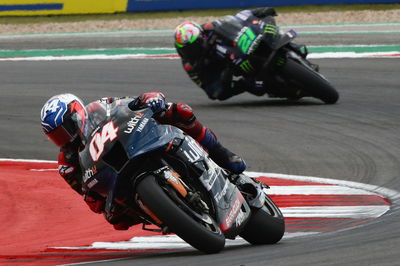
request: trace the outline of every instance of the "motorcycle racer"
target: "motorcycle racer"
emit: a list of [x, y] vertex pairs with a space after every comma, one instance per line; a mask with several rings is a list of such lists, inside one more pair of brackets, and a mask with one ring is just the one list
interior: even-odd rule
[[[224, 21], [229, 20], [232, 16], [225, 17], [207, 24], [199, 25], [194, 22], [185, 22], [176, 27], [175, 34], [175, 47], [181, 58], [184, 69], [192, 80], [196, 84], [205, 91], [210, 99], [225, 100], [233, 96], [241, 93], [247, 91], [255, 95], [260, 96], [265, 93], [264, 85], [262, 80], [253, 75], [254, 70], [261, 66], [262, 62], [256, 57], [244, 50], [246, 40], [234, 40], [235, 36], [239, 36], [241, 32], [244, 28], [240, 26], [235, 27], [234, 22], [231, 27], [222, 29], [221, 25]], [[254, 17], [258, 19], [258, 23], [262, 23], [262, 19], [268, 17], [277, 15], [274, 9], [269, 7], [264, 7], [251, 10], [244, 10], [236, 14], [235, 17], [242, 20], [246, 20], [250, 17]], [[272, 34], [277, 31], [275, 25], [270, 23], [265, 29]]]
[[[79, 152], [85, 147], [86, 143], [82, 133], [85, 129], [85, 124], [89, 122], [88, 114], [94, 106], [110, 103], [117, 101], [122, 98], [113, 97], [105, 98], [85, 106], [81, 99], [74, 95], [66, 93], [51, 97], [43, 106], [41, 112], [41, 124], [46, 136], [56, 144], [61, 149], [58, 158], [58, 167], [59, 173], [70, 186], [78, 193], [84, 196], [84, 201], [87, 203], [91, 210], [97, 213], [103, 213], [105, 204], [105, 199], [96, 193], [82, 190], [82, 171], [79, 161]], [[229, 150], [220, 143], [216, 136], [212, 131], [201, 124], [195, 116], [190, 106], [183, 102], [175, 103], [169, 103], [165, 101], [165, 96], [160, 92], [157, 91], [153, 92], [146, 92], [137, 97], [132, 97], [128, 107], [134, 109], [137, 104], [150, 107], [155, 114], [154, 117], [159, 123], [172, 125], [178, 127], [197, 141], [209, 154], [210, 158], [223, 168], [235, 174], [240, 174], [245, 170], [246, 164], [242, 158]], [[123, 214], [116, 213], [111, 217], [106, 217], [107, 221], [112, 224], [116, 230], [126, 230], [133, 224], [125, 222]], [[243, 177], [239, 181], [243, 183]]]

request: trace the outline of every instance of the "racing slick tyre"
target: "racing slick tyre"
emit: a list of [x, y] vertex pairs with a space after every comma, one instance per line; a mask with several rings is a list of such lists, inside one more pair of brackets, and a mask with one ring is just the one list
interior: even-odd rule
[[254, 212], [250, 218], [242, 232], [241, 231], [240, 236], [250, 243], [254, 245], [267, 244], [274, 244], [281, 240], [284, 234], [285, 230], [285, 225], [283, 216], [280, 210], [270, 198], [266, 194], [266, 201], [263, 207], [259, 209], [253, 209]]
[[181, 238], [192, 246], [201, 251], [207, 253], [216, 253], [222, 250], [225, 245], [225, 237], [216, 223], [213, 221], [212, 225], [194, 217], [183, 210], [191, 207], [187, 206], [178, 206], [184, 204], [184, 200], [179, 202], [168, 195], [167, 189], [162, 188], [160, 184], [157, 181], [156, 177], [149, 175], [142, 180], [137, 186], [137, 191], [144, 204], [162, 221], [163, 225], [166, 225], [170, 231], [176, 233]]
[[339, 95], [335, 88], [330, 84], [328, 80], [309, 66], [306, 62], [302, 63], [298, 61], [291, 58], [287, 58], [286, 62], [281, 68], [281, 73], [285, 76], [285, 80], [288, 80], [290, 84], [294, 84], [298, 88], [308, 93], [313, 97], [317, 98], [321, 100], [327, 104], [333, 104], [337, 102], [339, 98]]

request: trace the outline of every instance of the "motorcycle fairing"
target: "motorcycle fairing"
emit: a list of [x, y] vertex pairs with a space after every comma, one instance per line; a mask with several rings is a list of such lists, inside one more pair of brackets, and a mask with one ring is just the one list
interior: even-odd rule
[[[127, 106], [114, 103], [107, 103], [106, 107], [91, 115], [97, 120], [91, 121], [91, 130], [87, 129], [85, 136], [89, 144], [80, 153], [82, 167], [89, 174], [83, 175], [84, 190], [94, 190], [107, 198], [106, 205], [106, 215], [112, 215], [112, 205], [114, 201], [121, 202], [129, 195], [129, 185], [124, 187], [127, 178], [120, 178], [126, 165], [137, 158], [162, 148], [164, 150], [177, 139], [177, 147], [168, 151], [197, 168], [199, 179], [207, 191], [210, 191], [210, 195], [214, 195], [211, 200], [217, 209], [216, 221], [227, 238], [234, 238], [245, 224], [250, 216], [250, 207], [243, 198], [240, 192], [227, 178], [228, 174], [211, 160], [208, 155], [195, 140], [188, 136], [184, 135], [180, 129], [167, 125], [161, 125], [152, 118], [153, 112], [148, 108], [132, 111]], [[91, 141], [96, 134], [101, 134], [101, 140], [107, 140], [98, 145], [104, 145], [102, 152], [97, 160], [93, 160], [90, 151]], [[116, 139], [102, 136], [102, 128], [111, 121], [113, 122], [113, 130], [118, 129]]]
[[[160, 125], [152, 118], [153, 112], [147, 108], [135, 111], [130, 110], [126, 104], [121, 104], [124, 100], [120, 100], [120, 103], [98, 103], [101, 105], [107, 105], [103, 108], [98, 108], [89, 114], [89, 122], [85, 131], [85, 138], [88, 143], [80, 153], [81, 163], [83, 171], [83, 180], [84, 190], [92, 189], [99, 192], [109, 191], [116, 184], [112, 181], [119, 175], [129, 161], [144, 154], [158, 149], [168, 144], [170, 140], [179, 137], [183, 138], [183, 134], [181, 130], [172, 127], [168, 125]], [[112, 120], [114, 128], [118, 128], [117, 137], [111, 141], [100, 142], [102, 152], [97, 160], [93, 160], [90, 149], [100, 145], [92, 143], [93, 137], [97, 134], [102, 134], [102, 127]], [[91, 169], [96, 169], [95, 174]]]
[[216, 221], [227, 238], [234, 238], [245, 224], [249, 217], [250, 213], [250, 207], [244, 199], [240, 192], [235, 185], [230, 182], [228, 178], [229, 173], [228, 173], [211, 160], [208, 155], [200, 146], [196, 141], [187, 136], [176, 151], [177, 156], [183, 159], [189, 160], [197, 169], [200, 174], [199, 179], [206, 190], [211, 192], [210, 195], [214, 195], [212, 199], [214, 205], [217, 209], [217, 214]]

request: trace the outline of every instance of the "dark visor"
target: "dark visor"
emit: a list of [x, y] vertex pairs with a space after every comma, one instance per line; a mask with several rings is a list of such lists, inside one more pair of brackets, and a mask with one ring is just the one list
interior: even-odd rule
[[70, 142], [75, 138], [70, 134], [68, 132], [63, 126], [59, 126], [59, 127], [49, 133], [46, 133], [46, 136], [56, 144], [57, 146], [62, 147], [69, 143]]

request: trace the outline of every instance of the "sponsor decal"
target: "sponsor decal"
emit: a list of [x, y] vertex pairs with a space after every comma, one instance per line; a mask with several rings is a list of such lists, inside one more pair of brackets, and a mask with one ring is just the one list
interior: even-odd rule
[[83, 176], [84, 181], [88, 180], [89, 179], [94, 176], [97, 172], [97, 170], [96, 166], [94, 166], [90, 168], [85, 170], [85, 172]]
[[236, 226], [238, 227], [242, 224], [246, 217], [245, 213], [240, 209], [240, 210], [235, 220]]
[[278, 33], [278, 30], [276, 26], [272, 24], [266, 24], [264, 29], [264, 33], [266, 33], [274, 35]]
[[203, 174], [200, 178], [201, 181], [208, 191], [212, 188], [216, 180], [219, 173], [218, 173], [214, 170], [210, 170], [208, 171], [203, 173]]
[[90, 135], [92, 137], [99, 131], [101, 127], [99, 126], [97, 126]]
[[217, 52], [221, 53], [221, 55], [223, 55], [227, 53], [227, 48], [224, 47], [220, 45], [217, 45], [216, 48]]
[[93, 160], [97, 162], [104, 150], [105, 143], [108, 141], [112, 142], [116, 137], [117, 139], [117, 133], [119, 129], [119, 127], [115, 127], [113, 121], [111, 121], [106, 124], [103, 127], [101, 132], [97, 132], [93, 137], [90, 143], [89, 150], [91, 156]]
[[250, 46], [249, 51], [248, 49], [248, 54], [252, 54], [257, 47], [258, 49], [259, 44], [261, 41], [263, 37], [264, 36], [260, 34], [260, 35], [257, 36], [257, 37]]
[[[145, 114], [140, 113], [138, 114], [137, 114], [133, 117], [132, 117], [130, 121], [127, 122], [127, 128], [123, 132], [129, 134], [133, 132], [133, 130], [136, 126], [137, 124], [143, 116]], [[147, 118], [146, 123], [147, 125], [148, 120]], [[144, 124], [143, 127], [145, 126]]]
[[218, 203], [223, 197], [224, 195], [225, 197], [229, 183], [228, 181], [225, 181], [225, 184], [222, 190], [217, 193], [214, 197], [214, 198]]
[[240, 20], [245, 21], [249, 18], [249, 14], [245, 14], [244, 12], [241, 12], [235, 15], [235, 16], [240, 19]]
[[207, 160], [206, 162], [209, 169], [208, 171], [204, 172], [202, 176], [200, 178], [201, 181], [206, 188], [207, 190], [211, 190], [211, 189], [214, 185], [215, 181], [217, 180], [217, 176], [221, 174], [221, 168], [217, 165], [211, 160]]
[[240, 210], [242, 203], [241, 197], [237, 197], [237, 198], [232, 206], [232, 207], [226, 217], [221, 229], [224, 231], [228, 230], [232, 225], [235, 218]]
[[178, 173], [171, 169], [164, 172], [164, 176], [169, 184], [173, 186], [175, 190], [179, 192], [183, 197], [185, 197], [187, 196], [187, 192], [185, 188], [181, 182], [180, 183], [179, 177], [180, 177]]
[[248, 59], [244, 61], [239, 65], [242, 70], [247, 73], [254, 71], [254, 69], [249, 60]]
[[88, 187], [89, 189], [96, 185], [98, 182], [99, 181], [95, 178], [90, 182], [88, 183]]
[[191, 163], [195, 162], [200, 159], [203, 154], [204, 154], [204, 150], [191, 138], [188, 138], [188, 145], [190, 149], [190, 150], [186, 151], [188, 150], [183, 151], [184, 154]]
[[174, 172], [176, 171], [168, 170], [170, 171], [166, 171], [165, 170], [164, 175], [166, 179], [178, 184], [179, 183], [180, 183], [177, 178], [179, 177], [178, 173]]
[[144, 118], [142, 122], [140, 123], [138, 127], [137, 132], [142, 132], [142, 131], [148, 122], [149, 120], [148, 118]]

